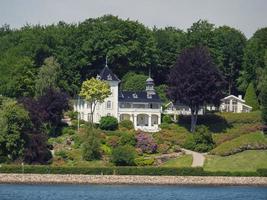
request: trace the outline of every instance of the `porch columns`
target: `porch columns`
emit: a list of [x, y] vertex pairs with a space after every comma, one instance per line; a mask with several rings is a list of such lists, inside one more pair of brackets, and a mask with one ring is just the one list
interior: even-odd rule
[[152, 123], [152, 119], [151, 115], [152, 114], [148, 115], [148, 127], [151, 127]]
[[229, 111], [232, 112], [233, 110], [232, 99], [230, 99], [229, 104]]
[[134, 127], [137, 127], [137, 115], [134, 115], [133, 118]]

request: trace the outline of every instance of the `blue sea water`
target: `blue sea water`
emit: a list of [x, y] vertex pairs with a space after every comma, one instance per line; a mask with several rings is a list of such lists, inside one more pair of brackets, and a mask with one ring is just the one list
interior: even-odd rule
[[216, 186], [212, 187], [208, 186], [161, 186], [139, 185], [16, 185], [0, 184], [0, 200], [140, 200], [138, 199], [147, 200], [267, 200], [267, 187], [225, 186]]

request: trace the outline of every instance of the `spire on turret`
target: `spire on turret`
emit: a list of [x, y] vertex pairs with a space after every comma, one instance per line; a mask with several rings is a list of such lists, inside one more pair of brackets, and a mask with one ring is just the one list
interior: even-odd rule
[[151, 71], [149, 68], [149, 77], [146, 81], [146, 91], [148, 96], [154, 95], [155, 93], [154, 85], [154, 81], [151, 77]]

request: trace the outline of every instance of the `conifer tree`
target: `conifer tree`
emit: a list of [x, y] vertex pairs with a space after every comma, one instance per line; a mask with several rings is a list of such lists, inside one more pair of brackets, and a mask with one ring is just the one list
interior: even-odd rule
[[262, 119], [264, 126], [264, 130], [263, 128], [264, 133], [267, 133], [267, 82], [266, 80], [262, 86], [261, 97], [261, 107], [262, 115]]
[[253, 111], [258, 110], [259, 110], [259, 103], [257, 99], [257, 97], [253, 83], [251, 82], [248, 86], [247, 90], [246, 91], [245, 97], [244, 99], [246, 103], [247, 104], [252, 107], [252, 109]]

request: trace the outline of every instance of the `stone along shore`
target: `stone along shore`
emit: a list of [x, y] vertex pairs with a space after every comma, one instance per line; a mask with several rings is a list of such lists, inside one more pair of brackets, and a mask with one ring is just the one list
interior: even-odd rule
[[207, 176], [139, 176], [117, 175], [75, 175], [39, 174], [10, 174], [0, 173], [0, 183], [17, 184], [146, 184], [169, 185], [256, 185], [267, 186], [267, 177], [239, 177]]

